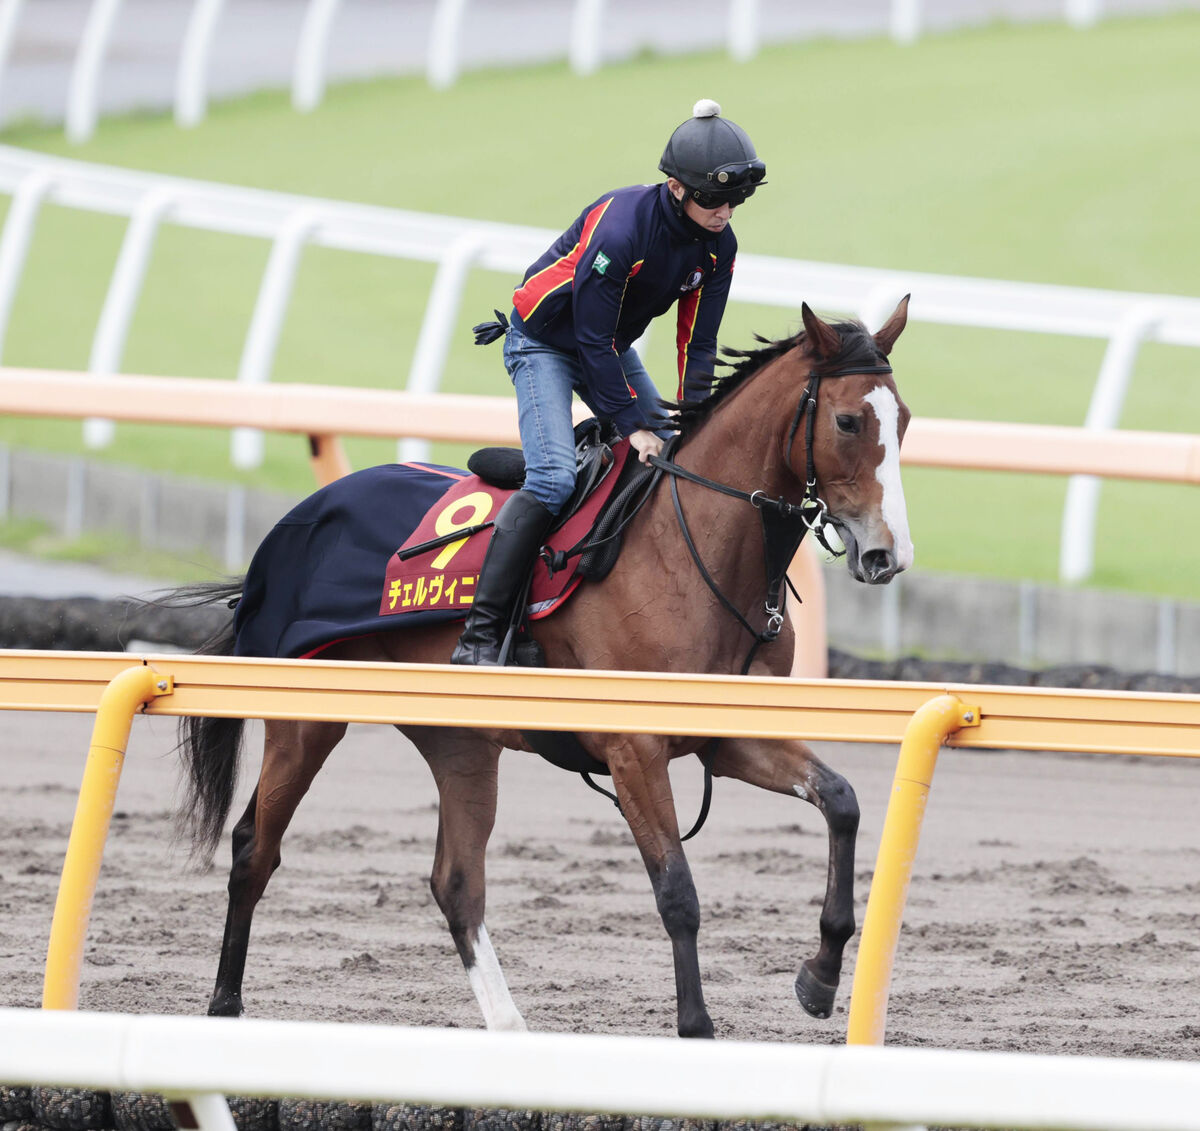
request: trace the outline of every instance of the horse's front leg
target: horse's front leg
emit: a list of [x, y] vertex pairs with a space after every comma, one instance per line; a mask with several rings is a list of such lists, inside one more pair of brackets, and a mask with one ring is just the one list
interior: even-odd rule
[[623, 813], [634, 836], [649, 875], [660, 915], [672, 945], [677, 996], [677, 1030], [681, 1037], [714, 1037], [713, 1025], [703, 998], [697, 948], [700, 911], [698, 896], [681, 844], [669, 776], [666, 744], [663, 739], [647, 736], [621, 736], [608, 740], [605, 751]]
[[736, 778], [771, 791], [796, 796], [816, 806], [826, 818], [829, 835], [829, 858], [827, 887], [820, 920], [820, 945], [816, 955], [802, 964], [795, 983], [796, 996], [805, 1010], [817, 1018], [830, 1017], [841, 971], [843, 949], [855, 930], [853, 895], [855, 844], [860, 810], [850, 783], [819, 760], [804, 743], [793, 741], [724, 738], [719, 744], [711, 762], [714, 775]]

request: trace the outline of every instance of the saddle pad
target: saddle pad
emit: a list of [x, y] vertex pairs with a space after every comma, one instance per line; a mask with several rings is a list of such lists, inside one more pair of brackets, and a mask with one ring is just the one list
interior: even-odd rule
[[[382, 618], [404, 618], [435, 609], [451, 609], [464, 616], [470, 604], [491, 536], [490, 528], [406, 559], [394, 554], [388, 562], [378, 613]], [[399, 549], [403, 550], [491, 520], [514, 491], [489, 484], [470, 474], [446, 492]], [[626, 442], [614, 450], [614, 466], [573, 515], [549, 537], [546, 544], [553, 550], [570, 550], [592, 528], [618, 480], [630, 447]], [[549, 615], [572, 591], [580, 579], [575, 576], [578, 557], [552, 576], [543, 558], [535, 563], [528, 608], [531, 620]]]
[[[432, 564], [451, 547], [441, 547], [401, 563], [395, 556], [397, 549], [493, 517], [511, 491], [500, 490], [457, 468], [414, 463], [385, 465], [353, 473], [310, 495], [276, 524], [255, 552], [235, 614], [235, 655], [266, 657], [309, 657], [338, 640], [394, 629], [444, 622], [464, 617], [491, 533], [490, 528], [468, 539], [438, 570]], [[570, 549], [590, 528], [617, 480], [629, 447], [624, 443], [616, 449], [617, 463], [585, 504], [548, 542], [555, 548]], [[533, 616], [549, 615], [576, 587], [575, 560], [550, 581], [543, 561], [538, 563], [532, 597]], [[484, 517], [468, 518], [479, 510]]]

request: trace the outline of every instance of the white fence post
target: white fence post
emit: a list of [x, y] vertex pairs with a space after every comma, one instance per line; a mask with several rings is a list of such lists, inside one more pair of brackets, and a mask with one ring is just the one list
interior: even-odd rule
[[196, 1093], [187, 1095], [186, 1099], [202, 1131], [237, 1131], [236, 1125], [225, 1097], [219, 1093]]
[[467, 0], [437, 0], [431, 31], [427, 64], [427, 77], [430, 85], [437, 89], [446, 89], [454, 84], [459, 74], [461, 31]]
[[[1110, 430], [1117, 426], [1140, 346], [1160, 321], [1160, 313], [1151, 303], [1140, 303], [1128, 310], [1117, 322], [1105, 353], [1084, 424], [1085, 428], [1096, 431]], [[1060, 560], [1060, 578], [1067, 582], [1080, 582], [1091, 576], [1094, 563], [1095, 524], [1100, 492], [1100, 480], [1092, 476], [1072, 476], [1069, 481], [1061, 529]]]
[[[139, 203], [128, 224], [94, 336], [88, 366], [88, 372], [105, 375], [118, 374], [133, 312], [144, 281], [146, 267], [153, 248], [159, 225], [175, 199], [173, 190], [161, 187], [150, 190]], [[92, 449], [107, 447], [114, 438], [115, 426], [112, 420], [93, 418], [84, 421], [83, 432], [85, 445]]]
[[[226, 516], [223, 556], [225, 570], [231, 574], [241, 572], [247, 560], [245, 530], [246, 526], [247, 496], [246, 488], [240, 484], [229, 487], [226, 493]], [[258, 437], [261, 441], [261, 433], [254, 433]]]
[[892, 313], [905, 294], [909, 293], [909, 289], [898, 282], [894, 283], [889, 281], [872, 287], [859, 307], [859, 317], [872, 333], [877, 332]]
[[753, 58], [758, 52], [760, 45], [759, 6], [758, 0], [730, 0], [728, 22], [728, 48], [730, 55], [735, 61], [746, 62]]
[[893, 41], [902, 44], [913, 44], [919, 37], [921, 28], [922, 16], [921, 0], [892, 0], [889, 18], [889, 32]]
[[576, 0], [572, 12], [568, 53], [570, 67], [575, 74], [582, 76], [590, 75], [600, 68], [602, 60], [602, 34], [605, 0]]
[[325, 90], [325, 72], [331, 28], [340, 4], [340, 0], [310, 0], [303, 23], [297, 50], [292, 89], [292, 105], [298, 112], [310, 112], [321, 103]]
[[1065, 18], [1070, 25], [1077, 28], [1085, 28], [1093, 26], [1098, 22], [1101, 14], [1101, 0], [1066, 0], [1065, 9]]
[[207, 77], [210, 53], [217, 23], [224, 7], [225, 0], [195, 0], [184, 39], [176, 82], [174, 116], [177, 125], [183, 128], [193, 127], [201, 123], [206, 115], [207, 105]]
[[54, 183], [53, 175], [45, 167], [24, 175], [15, 192], [6, 217], [0, 244], [0, 357], [2, 353], [9, 319], [23, 270], [37, 217], [42, 203]]
[[6, 68], [16, 27], [24, 0], [0, 0], [0, 82], [2, 82], [4, 72]]
[[94, 133], [98, 116], [98, 87], [100, 75], [111, 34], [122, 5], [122, 0], [93, 0], [77, 52], [70, 81], [66, 120], [66, 136], [71, 143], [86, 142]]
[[[302, 206], [290, 214], [279, 229], [261, 282], [254, 312], [244, 345], [237, 376], [240, 382], [261, 383], [269, 379], [282, 325], [290, 299], [301, 250], [322, 220], [321, 212], [309, 206]], [[231, 445], [232, 461], [239, 469], [250, 469], [260, 465], [263, 457], [263, 437], [260, 430], [236, 427], [232, 432]]]
[[[485, 249], [488, 238], [485, 231], [476, 229], [460, 235], [447, 250], [440, 262], [427, 305], [406, 387], [407, 391], [417, 393], [434, 393], [438, 390], [467, 277], [473, 263]], [[428, 460], [430, 447], [428, 441], [405, 437], [397, 446], [399, 462]]]

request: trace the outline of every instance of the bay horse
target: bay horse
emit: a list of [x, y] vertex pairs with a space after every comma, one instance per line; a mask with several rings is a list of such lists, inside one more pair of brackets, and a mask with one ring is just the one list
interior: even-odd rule
[[[824, 516], [845, 543], [848, 570], [861, 583], [884, 584], [913, 561], [898, 454], [910, 413], [896, 390], [887, 358], [906, 323], [908, 297], [874, 336], [860, 322], [826, 323], [803, 305], [803, 333], [734, 355], [742, 359], [706, 400], [676, 409], [678, 440], [670, 491], [660, 484], [625, 531], [622, 552], [603, 581], [585, 582], [558, 613], [530, 625], [550, 667], [788, 676], [795, 642], [777, 604], [762, 601], [769, 538], [759, 537], [760, 512], [800, 514], [810, 528]], [[673, 952], [679, 1035], [710, 1038], [715, 1031], [703, 997], [697, 950], [700, 905], [681, 843], [668, 772], [669, 761], [697, 753], [714, 774], [810, 802], [825, 816], [830, 855], [817, 952], [799, 970], [795, 989], [801, 1005], [815, 1017], [830, 1017], [846, 943], [853, 933], [853, 867], [859, 808], [852, 787], [800, 741], [680, 736], [580, 734], [577, 741], [611, 773], [615, 792], [644, 862]], [[494, 823], [500, 751], [534, 749], [524, 734], [509, 731], [400, 726], [429, 764], [439, 793], [439, 821], [431, 884], [489, 1029], [525, 1029], [484, 926], [484, 853]], [[268, 721], [258, 786], [233, 830], [227, 918], [210, 1015], [239, 1015], [252, 914], [280, 860], [281, 840], [299, 802], [347, 728], [343, 722]], [[211, 859], [233, 800], [243, 719], [183, 719], [180, 739], [189, 781], [184, 810], [198, 853]], [[446, 663], [461, 627], [451, 623], [432, 627], [388, 630], [335, 643], [321, 658], [355, 661]], [[237, 591], [226, 583], [191, 588], [192, 601], [211, 602]], [[206, 651], [229, 655], [235, 642], [230, 627]], [[748, 629], [763, 646], [746, 658]], [[767, 619], [774, 633], [754, 627]]]

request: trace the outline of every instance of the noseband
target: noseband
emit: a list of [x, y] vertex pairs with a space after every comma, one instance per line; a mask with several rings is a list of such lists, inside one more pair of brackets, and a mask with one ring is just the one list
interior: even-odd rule
[[[787, 569], [807, 532], [811, 531], [825, 549], [836, 557], [846, 552], [833, 550], [824, 534], [829, 509], [819, 493], [815, 470], [814, 443], [815, 414], [821, 379], [858, 374], [883, 374], [893, 372], [891, 365], [866, 366], [851, 364], [841, 368], [811, 372], [808, 383], [800, 399], [790, 426], [784, 455], [789, 465], [796, 435], [803, 417], [806, 452], [805, 492], [799, 505], [791, 504], [782, 499], [772, 499], [760, 490], [748, 493], [688, 471], [674, 462], [674, 444], [669, 445], [662, 458], [651, 456], [647, 462], [671, 477], [672, 498], [681, 533], [701, 576], [721, 603], [755, 639], [742, 666], [742, 674], [746, 674], [760, 645], [776, 640], [783, 626], [783, 589]], [[756, 630], [741, 612], [725, 595], [704, 565], [692, 538], [682, 510], [678, 492], [679, 477], [749, 503], [758, 509], [763, 530], [767, 589], [764, 602], [767, 624], [763, 631]]]

